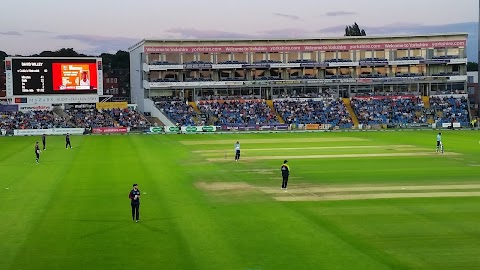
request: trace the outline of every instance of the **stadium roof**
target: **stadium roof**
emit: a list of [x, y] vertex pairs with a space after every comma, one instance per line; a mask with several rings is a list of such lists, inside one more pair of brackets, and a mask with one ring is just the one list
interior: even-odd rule
[[144, 39], [132, 46], [128, 48], [130, 51], [135, 49], [147, 42], [166, 43], [196, 43], [209, 42], [213, 43], [220, 42], [229, 42], [233, 43], [238, 42], [256, 42], [287, 41], [319, 41], [362, 40], [390, 39], [407, 38], [420, 38], [439, 37], [460, 36], [464, 36], [468, 37], [468, 33], [464, 32], [459, 32], [455, 33], [448, 33], [428, 34], [406, 35], [375, 36], [345, 36], [333, 37], [311, 38], [243, 38], [237, 38], [233, 39], [229, 38], [201, 39], [160, 39], [150, 38]]

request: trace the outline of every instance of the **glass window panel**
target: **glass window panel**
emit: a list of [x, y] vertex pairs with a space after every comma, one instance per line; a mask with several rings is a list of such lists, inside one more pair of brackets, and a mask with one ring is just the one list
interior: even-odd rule
[[234, 77], [238, 77], [237, 78], [239, 77], [244, 78], [246, 76], [246, 72], [243, 70], [236, 70], [234, 73]]
[[408, 55], [408, 50], [399, 49], [401, 50], [396, 50], [395, 53], [395, 58], [400, 58], [409, 56]]
[[446, 49], [444, 48], [435, 48], [434, 51], [434, 56], [445, 56], [446, 54]]
[[364, 67], [360, 68], [360, 74], [371, 74], [372, 72], [372, 67]]
[[379, 58], [386, 58], [385, 50], [378, 50], [374, 51], [374, 57]]
[[263, 52], [258, 52], [254, 53], [254, 61], [261, 61], [266, 59], [266, 56], [267, 54]]
[[340, 75], [351, 75], [351, 71], [350, 68], [340, 68], [339, 71]]
[[307, 68], [305, 69], [304, 70], [304, 75], [309, 76], [315, 76], [316, 78], [316, 73], [315, 69], [309, 68], [311, 69]]
[[327, 68], [325, 74], [328, 75], [336, 75], [337, 73], [337, 69], [335, 68]]
[[360, 59], [357, 60], [359, 60], [367, 58], [372, 58], [373, 56], [373, 52], [371, 51], [367, 51], [363, 50], [361, 51], [360, 52]]
[[385, 67], [375, 67], [374, 70], [375, 73], [378, 74], [382, 74], [386, 75], [387, 73], [387, 68]]
[[272, 52], [268, 54], [270, 60], [278, 61], [282, 61], [283, 63], [283, 60], [282, 53], [274, 52]]
[[327, 60], [336, 59], [336, 52], [332, 51], [326, 51], [325, 54], [325, 59], [323, 60]]
[[230, 60], [231, 54], [229, 53], [218, 53], [216, 56], [216, 62], [218, 63], [225, 62]]
[[246, 62], [247, 60], [247, 55], [249, 54], [245, 53], [234, 53], [233, 55], [233, 59], [231, 60], [242, 62]]
[[307, 60], [314, 60], [314, 53], [312, 52], [303, 52], [302, 55], [302, 59]]
[[349, 60], [350, 58], [350, 51], [338, 51], [338, 58], [340, 59]]
[[178, 63], [180, 62], [179, 58], [180, 60], [180, 54], [176, 53], [169, 53], [165, 54], [165, 61], [172, 63]]
[[288, 52], [288, 61], [292, 61], [299, 60], [300, 58], [300, 53], [296, 52]]
[[457, 48], [447, 48], [447, 55], [451, 56], [455, 56], [459, 57], [460, 55], [460, 50], [457, 46]]
[[195, 58], [194, 54], [190, 53], [186, 53], [184, 54], [183, 55], [183, 62], [185, 63], [190, 62], [195, 60]]

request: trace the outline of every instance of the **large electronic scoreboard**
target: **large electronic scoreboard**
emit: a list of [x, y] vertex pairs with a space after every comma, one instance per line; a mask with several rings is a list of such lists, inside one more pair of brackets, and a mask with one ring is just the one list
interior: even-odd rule
[[103, 85], [102, 62], [102, 58], [55, 58], [33, 57], [6, 57], [5, 62], [7, 97], [54, 95], [69, 95], [86, 94], [103, 95]]

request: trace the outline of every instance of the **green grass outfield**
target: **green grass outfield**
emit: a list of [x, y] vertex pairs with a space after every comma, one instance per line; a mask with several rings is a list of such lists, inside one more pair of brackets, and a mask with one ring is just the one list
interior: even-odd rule
[[[73, 149], [65, 150], [63, 137], [49, 137], [39, 165], [34, 163], [34, 144], [36, 137], [0, 137], [0, 193], [2, 212], [0, 226], [0, 270], [53, 269], [200, 269], [204, 270], [328, 269], [480, 269], [480, 133], [476, 131], [443, 131], [445, 155], [435, 153], [436, 131], [412, 131], [408, 132], [381, 132], [165, 135], [91, 136], [72, 136]], [[133, 183], [138, 183], [143, 194], [141, 198], [141, 221], [137, 225], [131, 219], [128, 195]], [[281, 190], [280, 164], [287, 158], [292, 171], [288, 191]], [[242, 146], [242, 161], [234, 162], [234, 144], [238, 139]]]

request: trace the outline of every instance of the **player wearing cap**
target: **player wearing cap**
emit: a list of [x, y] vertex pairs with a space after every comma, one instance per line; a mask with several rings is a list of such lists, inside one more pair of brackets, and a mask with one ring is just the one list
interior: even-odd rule
[[287, 165], [288, 160], [284, 160], [284, 162], [281, 167], [282, 177], [283, 178], [282, 185], [282, 189], [287, 189], [288, 180], [290, 171], [289, 165]]
[[133, 184], [133, 189], [130, 191], [129, 196], [130, 201], [131, 199], [132, 217], [133, 221], [137, 222], [138, 224], [139, 220], [139, 216], [140, 196], [140, 191], [137, 184]]

